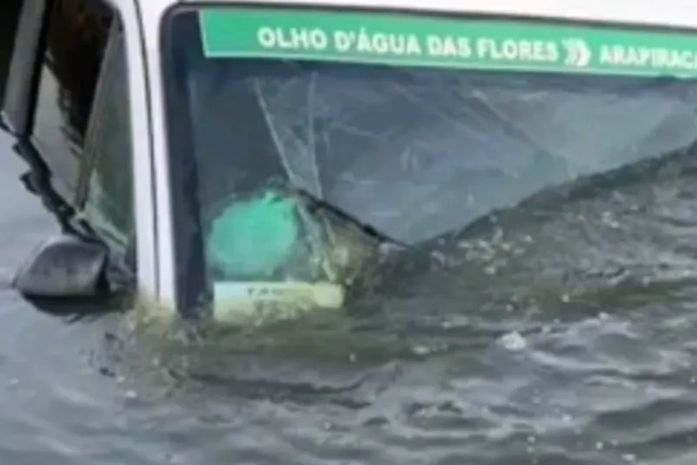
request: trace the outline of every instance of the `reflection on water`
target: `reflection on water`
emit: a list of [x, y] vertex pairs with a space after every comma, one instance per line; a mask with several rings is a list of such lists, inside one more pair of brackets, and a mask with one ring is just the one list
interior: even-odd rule
[[[434, 270], [426, 275], [407, 269], [385, 283], [393, 297], [388, 300], [366, 297], [342, 315], [247, 329], [211, 329], [201, 336], [182, 329], [160, 337], [132, 316], [115, 314], [72, 323], [39, 313], [9, 290], [0, 291], [0, 427], [0, 464], [108, 464], [416, 464], [693, 464], [697, 458], [697, 417], [696, 316], [697, 288], [697, 162], [690, 152], [541, 194], [520, 207], [483, 220], [455, 240], [440, 245], [443, 260], [428, 261]], [[7, 240], [0, 249], [2, 266], [15, 267], [29, 247], [53, 228], [36, 200], [18, 192], [19, 161], [2, 157], [2, 194], [14, 201], [3, 203], [0, 230]]]

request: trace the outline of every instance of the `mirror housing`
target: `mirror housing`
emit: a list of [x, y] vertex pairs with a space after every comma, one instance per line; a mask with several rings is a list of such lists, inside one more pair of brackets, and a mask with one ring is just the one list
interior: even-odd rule
[[13, 282], [13, 287], [27, 298], [91, 298], [103, 296], [108, 294], [107, 272], [108, 252], [104, 245], [94, 242], [90, 242], [73, 235], [60, 235], [49, 239], [40, 246], [35, 251], [18, 271]]

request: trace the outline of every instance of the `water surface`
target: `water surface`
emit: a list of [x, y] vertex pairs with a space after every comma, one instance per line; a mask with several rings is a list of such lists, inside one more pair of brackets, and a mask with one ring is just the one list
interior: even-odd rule
[[17, 180], [27, 166], [4, 151], [0, 160], [0, 238], [0, 329], [0, 463], [13, 465], [282, 464], [365, 464], [596, 465], [626, 463], [677, 465], [697, 463], [697, 372], [694, 356], [697, 351], [697, 158], [686, 153], [544, 193], [518, 208], [479, 222], [445, 253], [450, 259], [427, 275], [407, 272], [395, 287], [392, 299], [366, 299], [338, 316], [247, 330], [216, 330], [194, 340], [169, 331], [165, 338], [135, 323], [139, 318], [115, 312], [81, 318], [43, 313], [6, 287], [10, 274], [32, 247], [55, 229], [54, 221]]

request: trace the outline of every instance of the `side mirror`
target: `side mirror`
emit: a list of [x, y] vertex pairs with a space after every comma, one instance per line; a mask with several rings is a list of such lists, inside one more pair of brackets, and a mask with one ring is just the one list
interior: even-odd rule
[[13, 285], [23, 296], [30, 298], [91, 298], [103, 296], [108, 293], [108, 289], [106, 273], [107, 268], [108, 254], [106, 247], [98, 243], [89, 242], [72, 235], [61, 235], [50, 239], [41, 245], [18, 271], [15, 277]]

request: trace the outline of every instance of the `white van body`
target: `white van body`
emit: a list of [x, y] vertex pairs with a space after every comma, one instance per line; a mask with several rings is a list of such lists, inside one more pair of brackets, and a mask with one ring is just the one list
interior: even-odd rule
[[301, 5], [321, 10], [325, 8], [359, 10], [366, 13], [372, 10], [450, 14], [458, 16], [485, 16], [493, 18], [544, 18], [554, 21], [565, 21], [581, 25], [597, 23], [694, 30], [697, 35], [697, 10], [692, 2], [680, 0], [665, 0], [661, 3], [650, 0], [467, 0], [274, 0], [237, 2], [232, 0], [209, 2], [162, 0], [107, 0], [118, 12], [124, 27], [127, 49], [133, 143], [133, 168], [137, 249], [137, 294], [140, 300], [155, 305], [167, 314], [175, 314], [177, 307], [177, 272], [175, 264], [174, 222], [172, 216], [170, 172], [161, 40], [163, 18], [170, 9], [184, 5], [243, 5], [248, 7], [256, 4], [282, 8]]

